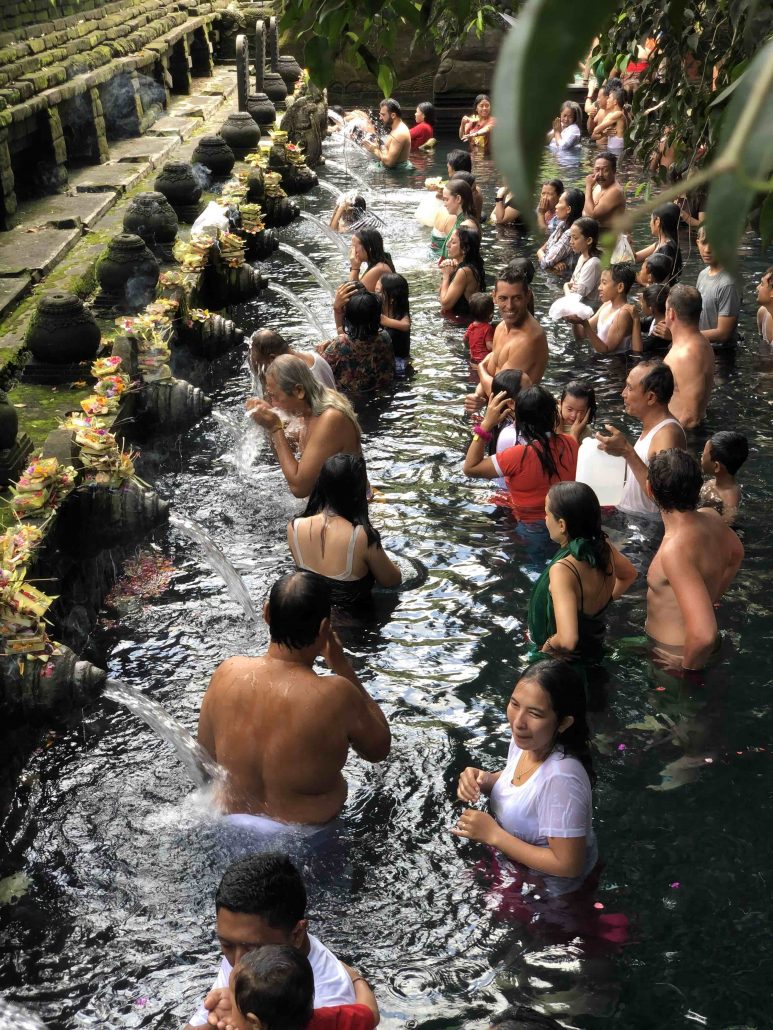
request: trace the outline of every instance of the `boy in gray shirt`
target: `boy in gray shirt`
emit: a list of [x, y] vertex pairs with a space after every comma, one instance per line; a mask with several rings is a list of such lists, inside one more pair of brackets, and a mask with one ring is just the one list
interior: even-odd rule
[[731, 275], [723, 270], [717, 263], [702, 226], [699, 232], [697, 239], [700, 256], [707, 266], [699, 273], [696, 284], [702, 298], [702, 309], [699, 325], [700, 331], [715, 348], [734, 347], [737, 342], [737, 329], [740, 306], [740, 296], [734, 280]]

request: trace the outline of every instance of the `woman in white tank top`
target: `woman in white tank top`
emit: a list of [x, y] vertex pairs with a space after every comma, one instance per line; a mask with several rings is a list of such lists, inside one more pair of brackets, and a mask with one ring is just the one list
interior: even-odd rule
[[592, 824], [592, 785], [596, 778], [592, 766], [583, 686], [575, 671], [565, 662], [545, 659], [527, 668], [515, 686], [506, 712], [512, 736], [505, 770], [494, 773], [473, 767], [465, 768], [458, 783], [458, 799], [468, 804], [477, 804], [482, 794], [489, 795], [492, 816], [473, 808], [463, 812], [451, 833], [495, 847], [507, 859], [525, 869], [525, 877], [531, 881], [536, 877], [550, 894], [561, 895], [577, 890], [598, 863], [598, 852]]

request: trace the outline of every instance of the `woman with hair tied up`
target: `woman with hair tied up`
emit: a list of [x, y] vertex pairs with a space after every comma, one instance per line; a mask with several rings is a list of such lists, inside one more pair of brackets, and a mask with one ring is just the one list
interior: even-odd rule
[[339, 454], [325, 460], [303, 515], [290, 521], [288, 525], [288, 545], [298, 568], [314, 573], [324, 579], [330, 588], [332, 604], [351, 607], [370, 599], [373, 583], [389, 587], [399, 585], [402, 577], [399, 569], [383, 550], [379, 533], [372, 526], [369, 517], [367, 496], [368, 484], [364, 461], [355, 455]]
[[388, 389], [394, 382], [395, 372], [394, 349], [388, 334], [381, 329], [382, 305], [379, 295], [362, 289], [359, 284], [348, 282], [338, 288], [333, 306], [339, 337], [317, 345], [317, 350], [331, 367], [339, 389], [351, 394], [374, 393]]
[[562, 482], [550, 487], [545, 502], [546, 524], [550, 537], [560, 548], [533, 588], [528, 609], [528, 630], [534, 650], [573, 662], [596, 665], [602, 658], [606, 624], [603, 616], [609, 604], [626, 592], [636, 579], [636, 568], [607, 539], [601, 524], [601, 511], [597, 497], [589, 485], [579, 482]]
[[[349, 401], [337, 391], [326, 388], [315, 378], [307, 365], [297, 356], [284, 354], [272, 361], [265, 373], [265, 400], [250, 398], [247, 402], [247, 410], [255, 422], [267, 430], [291, 492], [296, 497], [308, 497], [327, 458], [340, 452], [361, 455], [361, 435], [359, 423]], [[296, 457], [286, 436], [282, 419], [275, 409], [304, 420], [300, 441], [300, 457]]]
[[642, 262], [654, 254], [664, 255], [670, 262], [670, 271], [665, 283], [670, 286], [674, 285], [680, 277], [683, 265], [678, 233], [680, 221], [680, 210], [675, 203], [665, 203], [654, 209], [650, 218], [650, 231], [657, 241], [635, 253], [635, 261]]
[[548, 659], [525, 669], [515, 685], [506, 710], [511, 736], [506, 767], [497, 773], [467, 766], [459, 777], [457, 798], [468, 805], [476, 805], [484, 794], [489, 796], [491, 815], [473, 808], [465, 809], [451, 832], [458, 836], [489, 845], [518, 867], [527, 883], [539, 879], [548, 895], [566, 895], [579, 889], [597, 865], [598, 853], [592, 822], [592, 788], [596, 778], [593, 769], [584, 689], [578, 675], [566, 663]]

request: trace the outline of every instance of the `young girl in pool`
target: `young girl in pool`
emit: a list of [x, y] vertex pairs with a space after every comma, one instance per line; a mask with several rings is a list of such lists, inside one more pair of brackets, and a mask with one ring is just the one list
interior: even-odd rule
[[595, 420], [597, 409], [597, 403], [593, 387], [586, 383], [578, 380], [572, 380], [562, 390], [559, 405], [561, 432], [567, 434], [571, 432], [572, 428], [576, 422], [585, 420], [586, 424], [579, 437], [580, 442], [592, 434], [590, 426]]
[[595, 309], [599, 302], [598, 287], [601, 275], [601, 267], [598, 247], [599, 225], [595, 218], [580, 217], [571, 225], [569, 238], [571, 249], [578, 259], [570, 280], [564, 286], [564, 293], [568, 295], [573, 294]]
[[230, 1023], [233, 1030], [373, 1030], [379, 1017], [375, 998], [366, 981], [354, 970], [347, 968], [355, 989], [356, 1003], [317, 1009], [313, 1009], [314, 989], [314, 976], [308, 959], [297, 949], [291, 946], [266, 944], [248, 952], [233, 969], [229, 985], [232, 999]]
[[408, 281], [398, 273], [382, 274], [376, 293], [381, 296], [383, 311], [381, 318], [381, 325], [388, 333], [393, 345], [395, 361], [395, 375], [404, 376], [409, 371], [411, 322]]

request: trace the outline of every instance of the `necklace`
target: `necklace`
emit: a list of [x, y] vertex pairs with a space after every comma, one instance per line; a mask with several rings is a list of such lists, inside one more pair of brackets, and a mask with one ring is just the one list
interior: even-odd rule
[[[537, 768], [545, 759], [538, 759], [535, 763], [528, 768], [519, 772], [516, 771], [514, 777], [514, 782], [517, 784], [521, 782]], [[520, 765], [520, 758], [519, 763]]]

